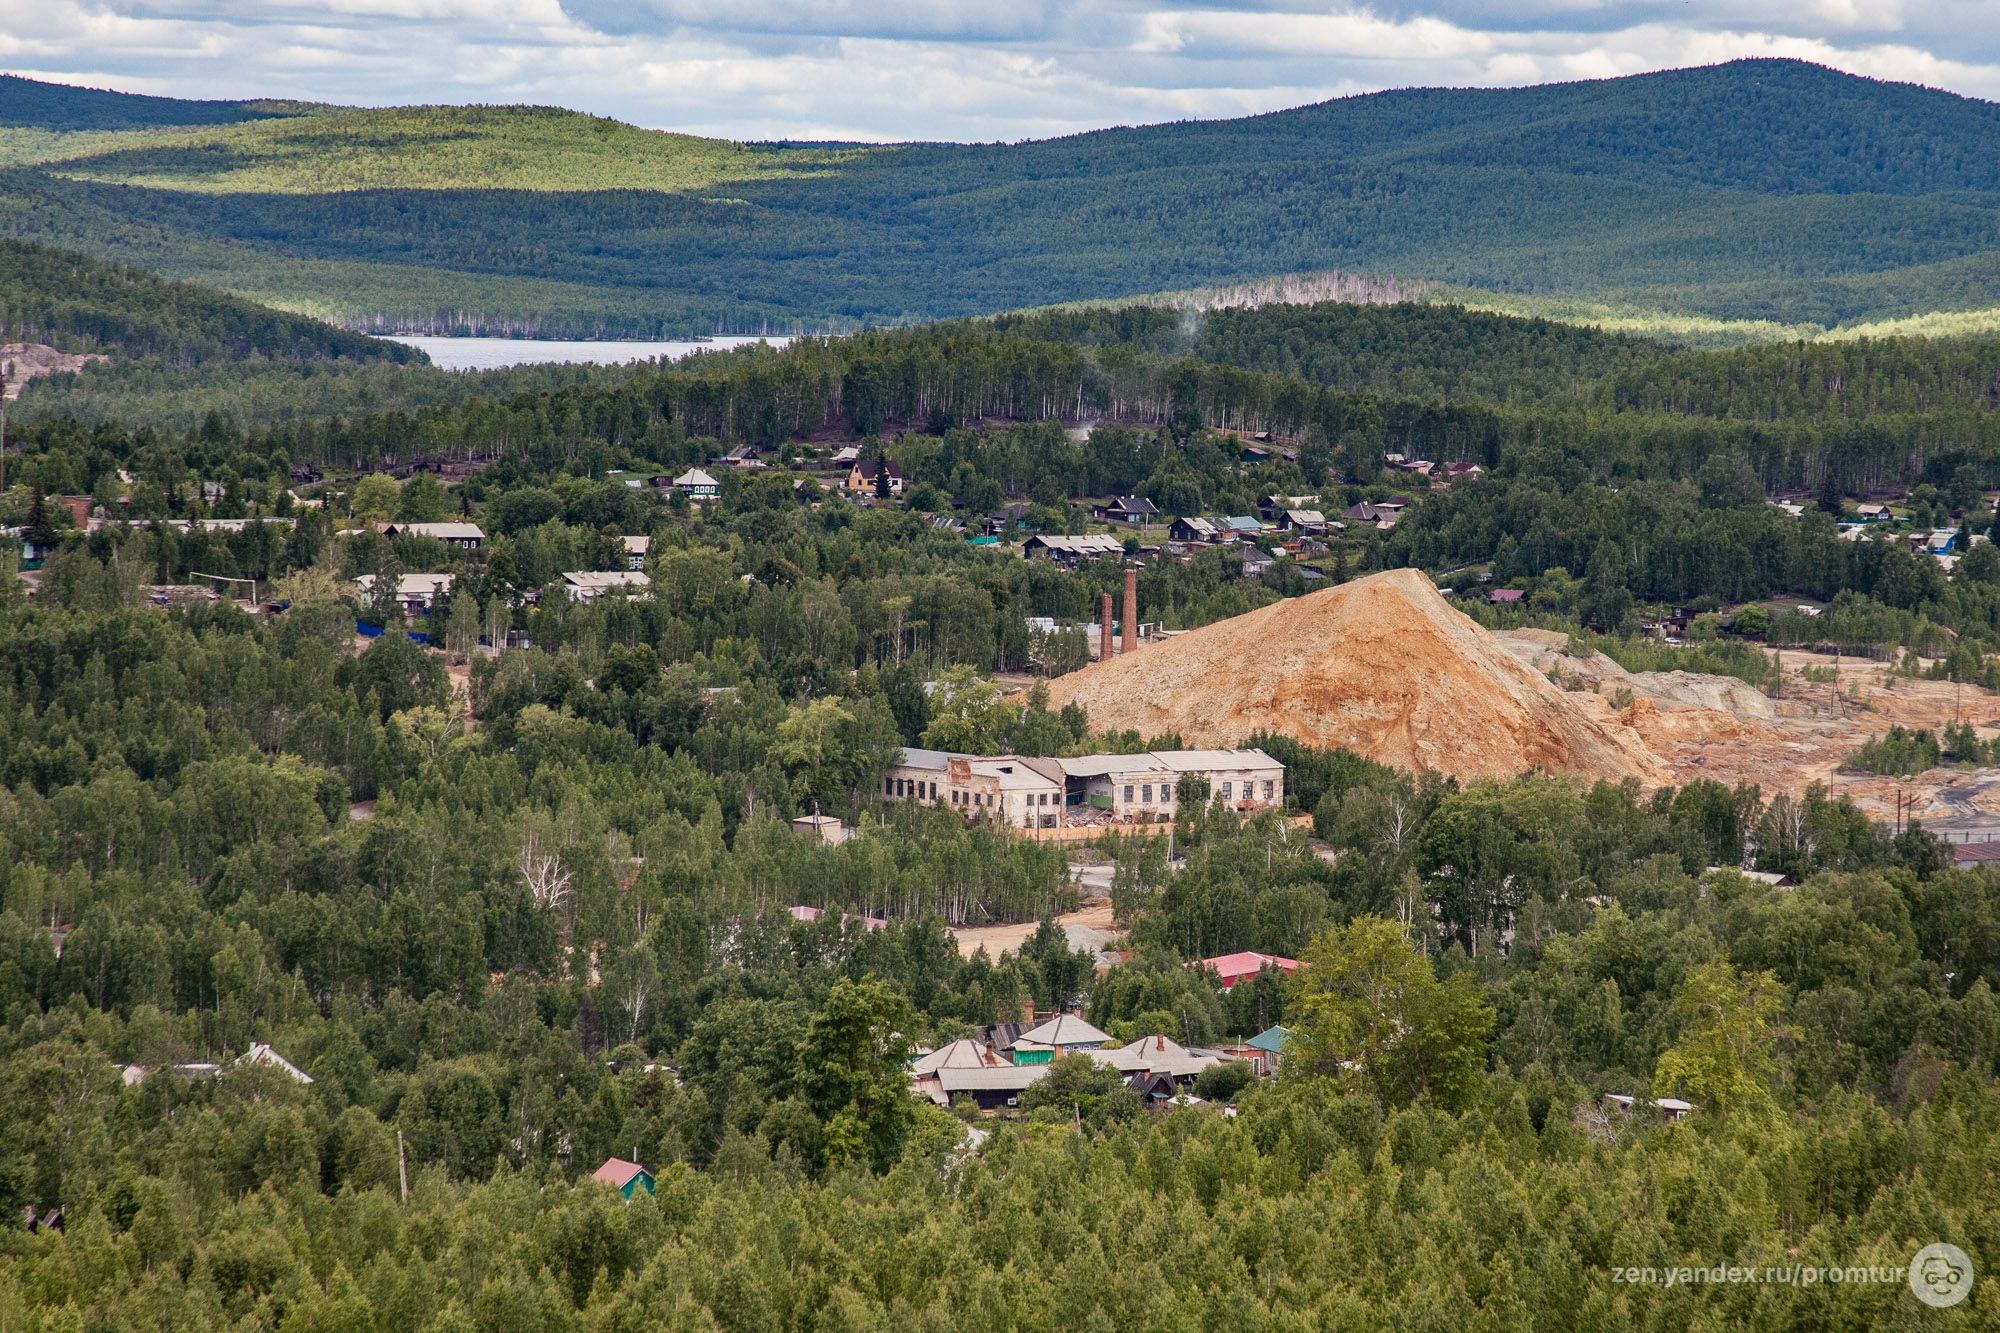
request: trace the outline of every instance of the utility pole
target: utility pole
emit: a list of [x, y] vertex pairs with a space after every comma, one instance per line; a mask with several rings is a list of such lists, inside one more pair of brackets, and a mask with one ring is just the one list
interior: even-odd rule
[[6, 441], [6, 393], [8, 374], [13, 368], [13, 363], [9, 362], [5, 370], [0, 372], [0, 494], [4, 494], [7, 488], [5, 476]]

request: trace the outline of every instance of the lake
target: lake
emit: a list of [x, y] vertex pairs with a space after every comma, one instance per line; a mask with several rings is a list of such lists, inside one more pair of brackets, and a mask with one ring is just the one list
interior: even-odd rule
[[791, 340], [787, 335], [761, 336], [718, 336], [706, 342], [680, 341], [552, 340], [482, 337], [394, 336], [387, 339], [423, 350], [437, 367], [448, 370], [488, 370], [528, 364], [573, 363], [617, 364], [659, 358], [677, 359], [702, 350], [726, 350], [763, 341], [780, 348]]

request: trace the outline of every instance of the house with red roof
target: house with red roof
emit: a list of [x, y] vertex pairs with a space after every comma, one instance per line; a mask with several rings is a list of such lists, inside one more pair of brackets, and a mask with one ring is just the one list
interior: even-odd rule
[[627, 1200], [633, 1198], [637, 1189], [642, 1186], [649, 1195], [653, 1194], [655, 1180], [654, 1175], [638, 1163], [612, 1157], [593, 1173], [592, 1179], [612, 1186]]
[[1276, 966], [1288, 975], [1296, 971], [1302, 964], [1297, 960], [1251, 951], [1243, 951], [1201, 960], [1187, 965], [1213, 969], [1217, 974], [1224, 990], [1231, 989], [1238, 981], [1253, 977], [1267, 966]]

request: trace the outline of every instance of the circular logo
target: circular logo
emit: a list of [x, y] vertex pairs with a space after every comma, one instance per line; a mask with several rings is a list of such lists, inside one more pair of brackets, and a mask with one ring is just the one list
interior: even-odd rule
[[1971, 1261], [1964, 1251], [1950, 1244], [1934, 1243], [1918, 1251], [1910, 1264], [1908, 1278], [1911, 1289], [1920, 1302], [1938, 1308], [1954, 1306], [1967, 1296], [1973, 1284], [1975, 1275]]

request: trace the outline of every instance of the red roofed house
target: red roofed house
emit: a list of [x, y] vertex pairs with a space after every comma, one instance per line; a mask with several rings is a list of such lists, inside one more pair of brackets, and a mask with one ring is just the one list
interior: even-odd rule
[[1494, 604], [1512, 603], [1521, 601], [1525, 595], [1522, 590], [1512, 589], [1494, 589], [1489, 596], [1489, 601]]
[[654, 1192], [654, 1175], [637, 1163], [613, 1157], [608, 1159], [592, 1176], [593, 1180], [611, 1185], [626, 1199], [631, 1199], [642, 1184], [649, 1196]]
[[1243, 951], [1199, 961], [1199, 966], [1212, 969], [1218, 974], [1223, 989], [1228, 990], [1240, 980], [1253, 977], [1267, 965], [1275, 965], [1289, 975], [1302, 965], [1300, 961], [1252, 951]]

